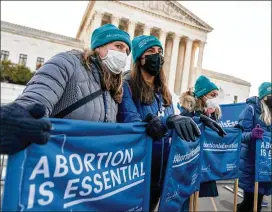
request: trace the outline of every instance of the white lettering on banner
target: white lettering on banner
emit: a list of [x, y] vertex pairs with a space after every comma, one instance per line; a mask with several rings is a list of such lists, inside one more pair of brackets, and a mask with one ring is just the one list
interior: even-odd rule
[[204, 142], [203, 146], [203, 150], [206, 151], [237, 151], [238, 149], [238, 143], [227, 144], [223, 143], [208, 143]]
[[231, 164], [226, 164], [226, 169], [227, 171], [231, 171], [237, 168], [237, 165], [233, 163], [229, 163]]
[[[133, 161], [133, 148], [121, 150], [115, 152], [103, 152], [95, 154], [91, 153], [87, 153], [83, 155], [73, 154], [65, 156], [63, 155], [55, 155], [55, 161], [49, 163], [47, 156], [41, 156], [28, 179], [35, 182], [36, 178], [42, 178], [47, 179], [47, 181], [40, 184], [30, 184], [29, 190], [27, 209], [33, 208], [35, 204], [42, 206], [48, 205], [54, 201], [54, 192], [52, 192], [52, 188], [54, 188], [54, 183], [49, 180], [48, 178], [60, 178], [68, 175], [75, 176], [75, 179], [68, 179], [67, 182], [63, 182], [65, 187], [63, 198], [64, 200], [69, 201], [64, 204], [64, 208], [79, 204], [84, 202], [100, 200], [111, 196], [144, 182], [144, 177], [145, 175], [143, 162], [132, 163]], [[123, 187], [114, 190], [115, 187], [121, 185]], [[45, 198], [36, 199], [41, 196]]]
[[225, 122], [221, 121], [217, 123], [222, 127], [234, 127], [237, 123], [238, 125], [238, 121], [234, 121], [226, 120]]
[[268, 142], [264, 142], [264, 140], [261, 144], [261, 151], [260, 155], [266, 157], [267, 155], [268, 159], [271, 159], [272, 151], [272, 143]]
[[[192, 161], [198, 157], [200, 152], [200, 145], [197, 146], [197, 147], [184, 155], [176, 154], [174, 157], [173, 164], [175, 164], [171, 167], [174, 168], [179, 167], [191, 162]], [[179, 163], [180, 164], [177, 164], [175, 163]], [[181, 161], [183, 163], [180, 163]]]

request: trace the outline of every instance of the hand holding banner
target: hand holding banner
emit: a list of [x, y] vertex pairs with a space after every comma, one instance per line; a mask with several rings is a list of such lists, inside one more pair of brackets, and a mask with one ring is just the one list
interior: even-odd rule
[[23, 151], [9, 157], [3, 204], [3, 211], [109, 211], [145, 211], [149, 210], [150, 181], [150, 169], [152, 142], [150, 138], [145, 135], [145, 123], [117, 124], [101, 123], [82, 121], [58, 119], [51, 119], [54, 129], [50, 138], [47, 144], [43, 146], [33, 144]]

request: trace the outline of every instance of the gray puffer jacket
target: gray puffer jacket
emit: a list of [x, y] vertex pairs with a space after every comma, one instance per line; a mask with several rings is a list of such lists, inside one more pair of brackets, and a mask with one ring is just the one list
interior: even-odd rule
[[[100, 76], [99, 72], [94, 63], [91, 63], [90, 71], [86, 69], [82, 62], [81, 56], [81, 52], [74, 50], [62, 53], [56, 55], [49, 60], [40, 68], [29, 82], [23, 92], [15, 101], [21, 105], [24, 106], [34, 102], [42, 104], [46, 107], [46, 117], [52, 117], [67, 107], [92, 93], [101, 89]], [[107, 114], [109, 122], [116, 122], [116, 118], [118, 107], [108, 91], [105, 91], [103, 94], [72, 112], [72, 113], [63, 118], [72, 119], [94, 121], [105, 121], [105, 109], [107, 106]]]

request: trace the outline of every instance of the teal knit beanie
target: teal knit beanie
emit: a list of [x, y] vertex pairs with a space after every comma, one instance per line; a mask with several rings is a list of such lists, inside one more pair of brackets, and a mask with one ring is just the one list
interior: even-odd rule
[[90, 47], [93, 51], [96, 48], [115, 41], [122, 41], [126, 43], [129, 47], [129, 48], [131, 52], [131, 44], [130, 35], [126, 32], [122, 30], [111, 24], [106, 24], [94, 30], [93, 34], [92, 32]]
[[202, 75], [196, 80], [196, 82], [194, 88], [195, 88], [194, 92], [196, 97], [198, 98], [207, 94], [213, 90], [219, 90], [217, 86], [212, 82], [211, 83], [210, 79]]
[[150, 35], [149, 36], [145, 35], [141, 35], [136, 37], [132, 40], [132, 52], [133, 60], [135, 63], [140, 56], [141, 58], [141, 56], [145, 51], [153, 46], [157, 46], [163, 48], [161, 44], [161, 43], [157, 37]]
[[266, 95], [272, 94], [271, 91], [272, 93], [271, 87], [272, 89], [272, 83], [270, 82], [264, 82], [260, 85], [259, 90], [258, 94], [259, 98], [259, 99], [263, 99]]

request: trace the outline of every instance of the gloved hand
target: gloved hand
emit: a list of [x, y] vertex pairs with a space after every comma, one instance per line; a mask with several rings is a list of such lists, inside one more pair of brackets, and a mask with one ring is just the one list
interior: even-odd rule
[[216, 132], [217, 132], [219, 136], [224, 137], [225, 134], [226, 136], [226, 132], [223, 129], [217, 122], [206, 116], [201, 114], [200, 117], [200, 121], [206, 126], [210, 128]]
[[32, 104], [25, 108], [16, 103], [12, 103], [1, 107], [1, 111], [0, 112], [1, 116], [0, 127], [0, 154], [13, 154], [22, 150], [32, 143], [41, 144], [46, 144], [49, 138], [50, 134], [51, 125], [49, 121], [45, 120], [41, 120], [45, 113], [45, 109], [43, 105], [37, 104]]
[[184, 140], [189, 141], [195, 141], [201, 134], [200, 130], [195, 122], [189, 117], [177, 115], [173, 115], [169, 116], [166, 122], [169, 129], [175, 129], [179, 137]]
[[145, 117], [144, 122], [148, 122], [147, 128], [146, 129], [147, 135], [151, 137], [154, 141], [158, 140], [164, 137], [167, 130], [166, 128], [161, 121], [159, 117], [153, 114], [150, 113]]
[[252, 137], [253, 140], [254, 138], [254, 140], [263, 138], [263, 135], [265, 131], [261, 128], [260, 129], [260, 125], [258, 123], [255, 128], [253, 128], [251, 133]]
[[239, 129], [243, 132], [244, 132], [244, 130], [243, 126], [239, 124], [235, 124], [234, 128], [238, 128]]

